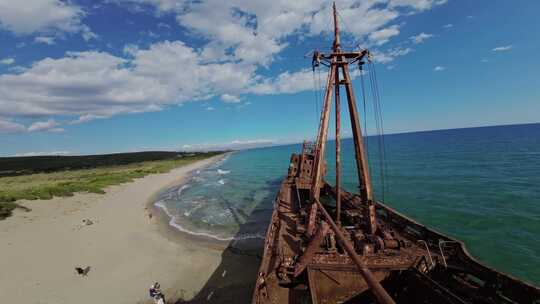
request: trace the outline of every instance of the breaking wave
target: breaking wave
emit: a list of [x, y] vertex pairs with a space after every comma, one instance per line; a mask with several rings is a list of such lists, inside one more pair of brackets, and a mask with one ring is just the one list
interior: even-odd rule
[[224, 170], [218, 169], [217, 171], [219, 175], [225, 175], [230, 173], [230, 170]]
[[165, 205], [163, 201], [160, 200], [153, 205], [164, 211], [165, 215], [166, 213], [170, 219], [169, 221], [169, 225], [182, 232], [192, 235], [201, 237], [205, 237], [213, 239], [220, 241], [237, 241], [253, 239], [265, 239], [265, 235], [257, 233], [247, 234], [229, 237], [225, 237], [213, 234], [206, 232], [193, 231], [186, 228], [178, 223], [177, 220], [180, 218], [177, 216], [172, 214]]

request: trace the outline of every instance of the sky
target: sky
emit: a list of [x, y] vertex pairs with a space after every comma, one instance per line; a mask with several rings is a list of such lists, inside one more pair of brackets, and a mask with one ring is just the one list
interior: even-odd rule
[[[201, 150], [223, 148], [242, 148], [263, 145], [297, 142], [315, 136], [320, 108], [320, 83], [325, 83], [327, 68], [312, 71], [310, 51], [327, 51], [332, 44], [331, 2], [319, 0], [198, 0], [24, 0], [0, 0], [0, 156], [105, 153], [150, 150]], [[369, 49], [373, 55], [382, 105], [385, 133], [493, 125], [540, 122], [540, 42], [538, 38], [540, 1], [464, 0], [337, 0], [343, 47], [347, 50]], [[361, 102], [360, 74], [357, 66], [352, 66], [357, 100]], [[366, 113], [368, 135], [375, 132], [369, 102]], [[344, 137], [350, 136], [349, 123], [344, 119]]]

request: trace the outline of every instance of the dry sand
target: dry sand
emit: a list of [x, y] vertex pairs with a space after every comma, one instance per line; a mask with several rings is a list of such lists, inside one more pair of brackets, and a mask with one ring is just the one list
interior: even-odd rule
[[[16, 212], [12, 217], [0, 222], [0, 303], [80, 303], [147, 303], [149, 285], [158, 280], [168, 297], [177, 297], [183, 294], [187, 298], [194, 296], [205, 284], [220, 265], [223, 251], [192, 240], [168, 236], [163, 230], [165, 225], [159, 221], [159, 216], [148, 217], [149, 212], [157, 213], [151, 208], [147, 209], [149, 200], [160, 190], [175, 183], [179, 183], [192, 171], [208, 165], [217, 160], [220, 156], [175, 169], [168, 173], [147, 176], [128, 184], [109, 187], [104, 195], [92, 194], [77, 194], [72, 197], [38, 201], [22, 201], [21, 204], [31, 208], [32, 212]], [[78, 276], [73, 269], [78, 266], [91, 266], [87, 277]], [[93, 225], [82, 225], [83, 218], [93, 220]]]

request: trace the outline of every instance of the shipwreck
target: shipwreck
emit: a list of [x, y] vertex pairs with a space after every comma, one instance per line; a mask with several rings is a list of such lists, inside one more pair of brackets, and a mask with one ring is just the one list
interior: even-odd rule
[[[316, 140], [313, 144], [305, 142], [300, 153], [291, 156], [288, 172], [274, 201], [274, 210], [266, 235], [263, 254], [252, 299], [253, 304], [266, 303], [442, 303], [540, 303], [540, 289], [482, 264], [470, 255], [462, 242], [435, 231], [401, 214], [374, 198], [367, 157], [349, 67], [358, 65], [361, 75], [372, 69], [372, 55], [369, 50], [345, 51], [341, 47], [336, 8], [333, 4], [334, 40], [330, 53], [313, 52], [313, 67], [325, 66], [329, 69]], [[352, 133], [358, 181], [358, 194], [345, 191], [341, 185], [341, 143], [341, 88], [344, 88]], [[335, 107], [335, 186], [325, 181], [326, 169], [325, 159], [332, 103]], [[377, 91], [376, 82], [370, 84]]]

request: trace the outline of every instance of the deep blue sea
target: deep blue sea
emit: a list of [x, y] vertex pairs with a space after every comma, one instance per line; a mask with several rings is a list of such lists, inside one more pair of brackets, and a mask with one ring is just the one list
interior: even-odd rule
[[[517, 125], [446, 130], [389, 135], [385, 136], [386, 160], [383, 191], [377, 139], [368, 137], [370, 165], [376, 198], [412, 218], [428, 226], [465, 242], [470, 252], [481, 261], [500, 270], [534, 283], [540, 285], [540, 124]], [[272, 210], [272, 201], [287, 170], [291, 153], [300, 151], [300, 144], [237, 151], [222, 161], [194, 174], [186, 185], [169, 188], [161, 194], [156, 204], [165, 209], [171, 218], [170, 224], [185, 232], [219, 240], [263, 238]], [[343, 184], [348, 190], [355, 191], [356, 176], [352, 140], [344, 139], [342, 145]], [[327, 180], [333, 182], [333, 142], [329, 142], [328, 159], [329, 172]]]

